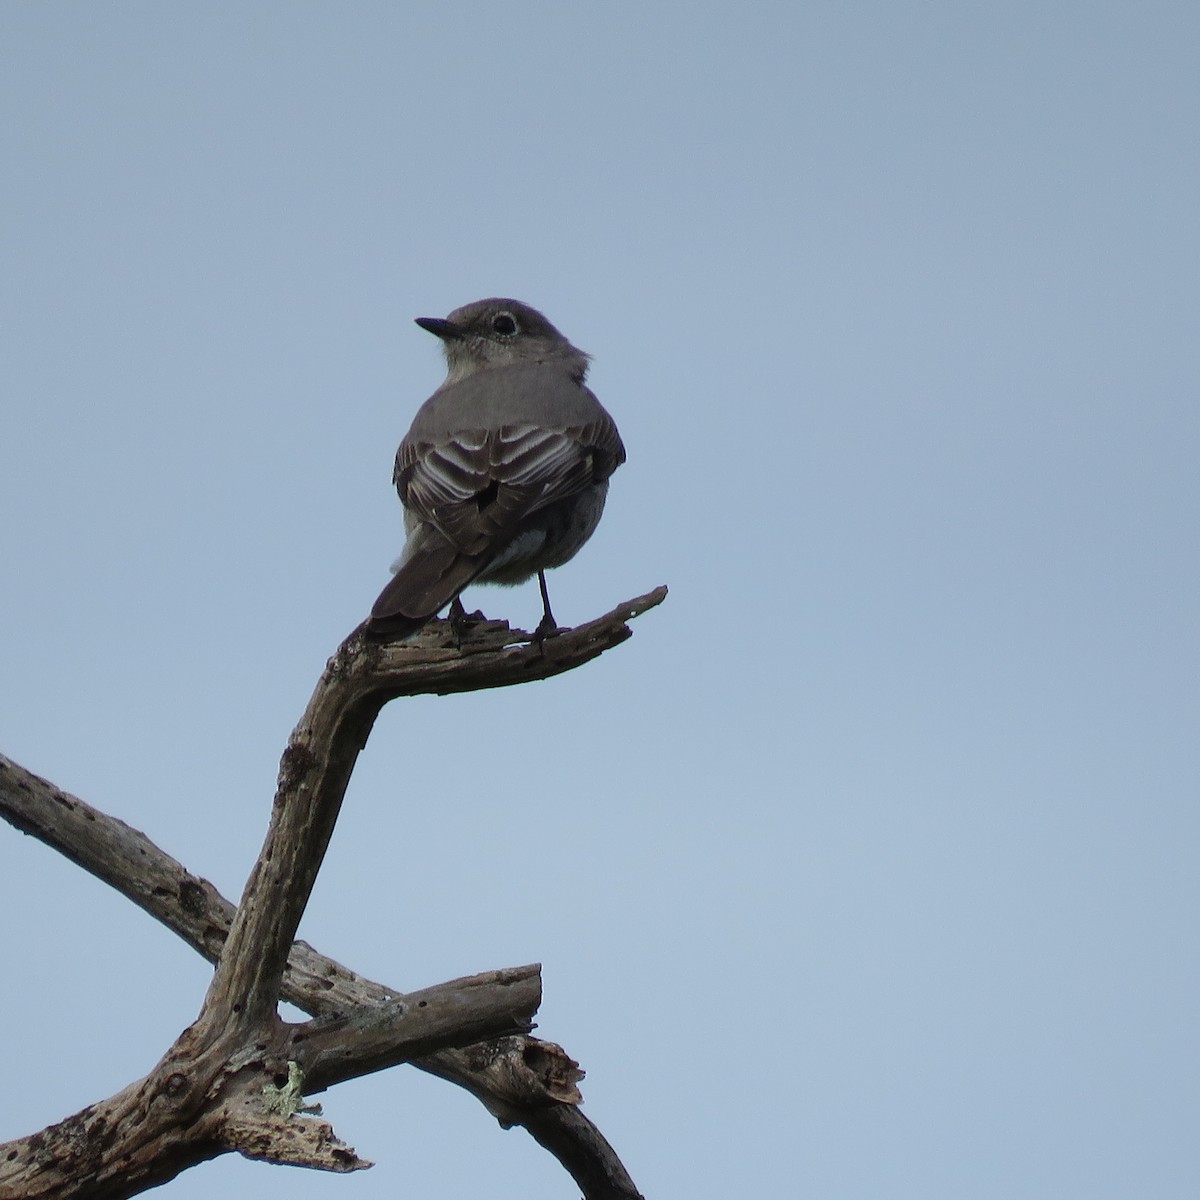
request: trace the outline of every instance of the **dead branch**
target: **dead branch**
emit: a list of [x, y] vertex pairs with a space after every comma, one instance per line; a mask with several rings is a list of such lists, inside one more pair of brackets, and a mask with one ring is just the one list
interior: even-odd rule
[[[0, 757], [0, 814], [127, 895], [218, 965], [200, 1014], [149, 1075], [110, 1099], [40, 1133], [0, 1146], [0, 1199], [130, 1196], [164, 1181], [197, 1162], [230, 1150], [272, 1161], [346, 1170], [367, 1166], [322, 1123], [301, 1115], [300, 1081], [314, 1092], [346, 1079], [419, 1057], [422, 1068], [468, 1088], [506, 1125], [522, 1124], [568, 1168], [588, 1199], [635, 1200], [639, 1195], [616, 1155], [577, 1107], [579, 1068], [559, 1047], [525, 1036], [541, 996], [537, 968], [519, 968], [458, 981], [406, 996], [361, 978], [294, 939], [356, 760], [382, 705], [396, 696], [474, 690], [545, 678], [580, 665], [631, 636], [626, 622], [666, 597], [662, 587], [540, 645], [502, 623], [484, 622], [459, 646], [443, 621], [405, 642], [375, 642], [359, 627], [333, 655], [284, 753], [268, 836], [236, 912], [211, 884], [190, 874], [141, 834]], [[314, 1014], [314, 1021], [287, 1027], [275, 1014], [281, 996]]]

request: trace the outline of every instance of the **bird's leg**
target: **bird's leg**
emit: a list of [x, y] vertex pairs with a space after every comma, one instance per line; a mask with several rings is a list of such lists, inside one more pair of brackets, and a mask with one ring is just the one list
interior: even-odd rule
[[555, 635], [559, 628], [551, 611], [544, 571], [538, 570], [539, 585], [545, 614], [533, 633], [533, 641], [540, 646], [546, 638]]

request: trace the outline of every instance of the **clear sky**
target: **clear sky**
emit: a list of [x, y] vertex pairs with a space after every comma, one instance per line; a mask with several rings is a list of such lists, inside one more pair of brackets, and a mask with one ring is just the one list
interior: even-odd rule
[[[1193, 1200], [1200, 1192], [1200, 698], [1197, 531], [1200, 514], [1200, 9], [1193, 3], [355, 3], [41, 3], [0, 5], [0, 395], [0, 750], [135, 826], [236, 897], [265, 830], [279, 753], [329, 653], [370, 607], [402, 538], [390, 460], [417, 406], [442, 378], [438, 345], [411, 321], [493, 293], [530, 301], [595, 358], [592, 380], [629, 446], [599, 532], [550, 582], [558, 619], [574, 624], [665, 581], [672, 594], [624, 646], [571, 676], [511, 691], [392, 704], [367, 747], [301, 933], [326, 953], [397, 988], [539, 959], [546, 974], [540, 1029], [583, 1062], [586, 1106], [649, 1197], [809, 1196], [830, 1200]], [[4, 1026], [0, 1138], [33, 1131], [143, 1074], [200, 1006], [209, 968], [164, 929], [49, 850], [0, 826], [0, 1013]], [[464, 1092], [398, 1069], [323, 1096], [338, 1133], [379, 1166], [350, 1180], [222, 1159], [167, 1185], [167, 1197], [571, 1197], [571, 1180], [522, 1132], [504, 1132]], [[532, 587], [468, 592], [470, 605], [532, 628], [540, 603]]]

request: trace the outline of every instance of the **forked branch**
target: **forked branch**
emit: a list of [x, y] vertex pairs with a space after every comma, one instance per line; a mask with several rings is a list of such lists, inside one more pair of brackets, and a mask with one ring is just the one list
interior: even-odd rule
[[[298, 1094], [281, 1109], [278, 1098], [301, 1081], [308, 1092], [406, 1060], [472, 1091], [505, 1125], [522, 1124], [568, 1168], [588, 1200], [634, 1200], [639, 1194], [610, 1146], [577, 1108], [579, 1069], [560, 1048], [526, 1035], [541, 995], [538, 968], [514, 968], [405, 995], [363, 979], [294, 940], [356, 759], [383, 704], [396, 696], [476, 690], [541, 679], [574, 668], [631, 636], [626, 621], [663, 601], [663, 587], [539, 645], [499, 622], [479, 624], [460, 645], [444, 621], [403, 642], [372, 641], [360, 626], [334, 653], [285, 751], [268, 836], [237, 911], [205, 880], [196, 878], [142, 835], [0, 757], [0, 814], [123, 892], [218, 965], [200, 1015], [147, 1078], [56, 1126], [0, 1147], [0, 1198], [125, 1197], [162, 1182], [198, 1161], [231, 1150], [273, 1161], [345, 1171], [368, 1165], [335, 1138], [327, 1125], [303, 1115]], [[279, 998], [290, 1000], [316, 1018], [299, 1026], [284, 1025], [275, 1014]]]

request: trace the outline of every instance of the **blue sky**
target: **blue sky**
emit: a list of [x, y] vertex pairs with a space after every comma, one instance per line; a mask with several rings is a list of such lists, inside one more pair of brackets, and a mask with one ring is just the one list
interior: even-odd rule
[[[390, 473], [395, 444], [442, 373], [437, 344], [411, 322], [493, 293], [530, 301], [595, 358], [591, 379], [629, 446], [599, 532], [550, 582], [558, 619], [575, 624], [664, 581], [672, 594], [625, 645], [581, 672], [523, 689], [391, 705], [364, 755], [300, 935], [352, 967], [399, 988], [536, 959], [545, 965], [541, 1030], [583, 1062], [586, 1105], [648, 1196], [805, 1195], [850, 1198], [1194, 1197], [1200, 1187], [1198, 649], [1199, 16], [1193, 4], [504, 5], [465, 3], [9, 4], [0, 8], [3, 469], [0, 473], [0, 750], [136, 827], [236, 897], [264, 832], [279, 753], [329, 653], [370, 607], [402, 538]], [[0, 1139], [37, 1129], [144, 1073], [200, 1006], [209, 968], [131, 905], [30, 839], [0, 828], [0, 955], [8, 966]], [[378, 1166], [349, 1180], [220, 1159], [167, 1185], [172, 1200], [206, 1196], [574, 1196], [570, 1179], [521, 1132], [504, 1133], [465, 1093], [411, 1071], [389, 1071], [322, 1097], [338, 1133]], [[541, 611], [535, 587], [468, 592], [468, 602], [530, 627]]]

